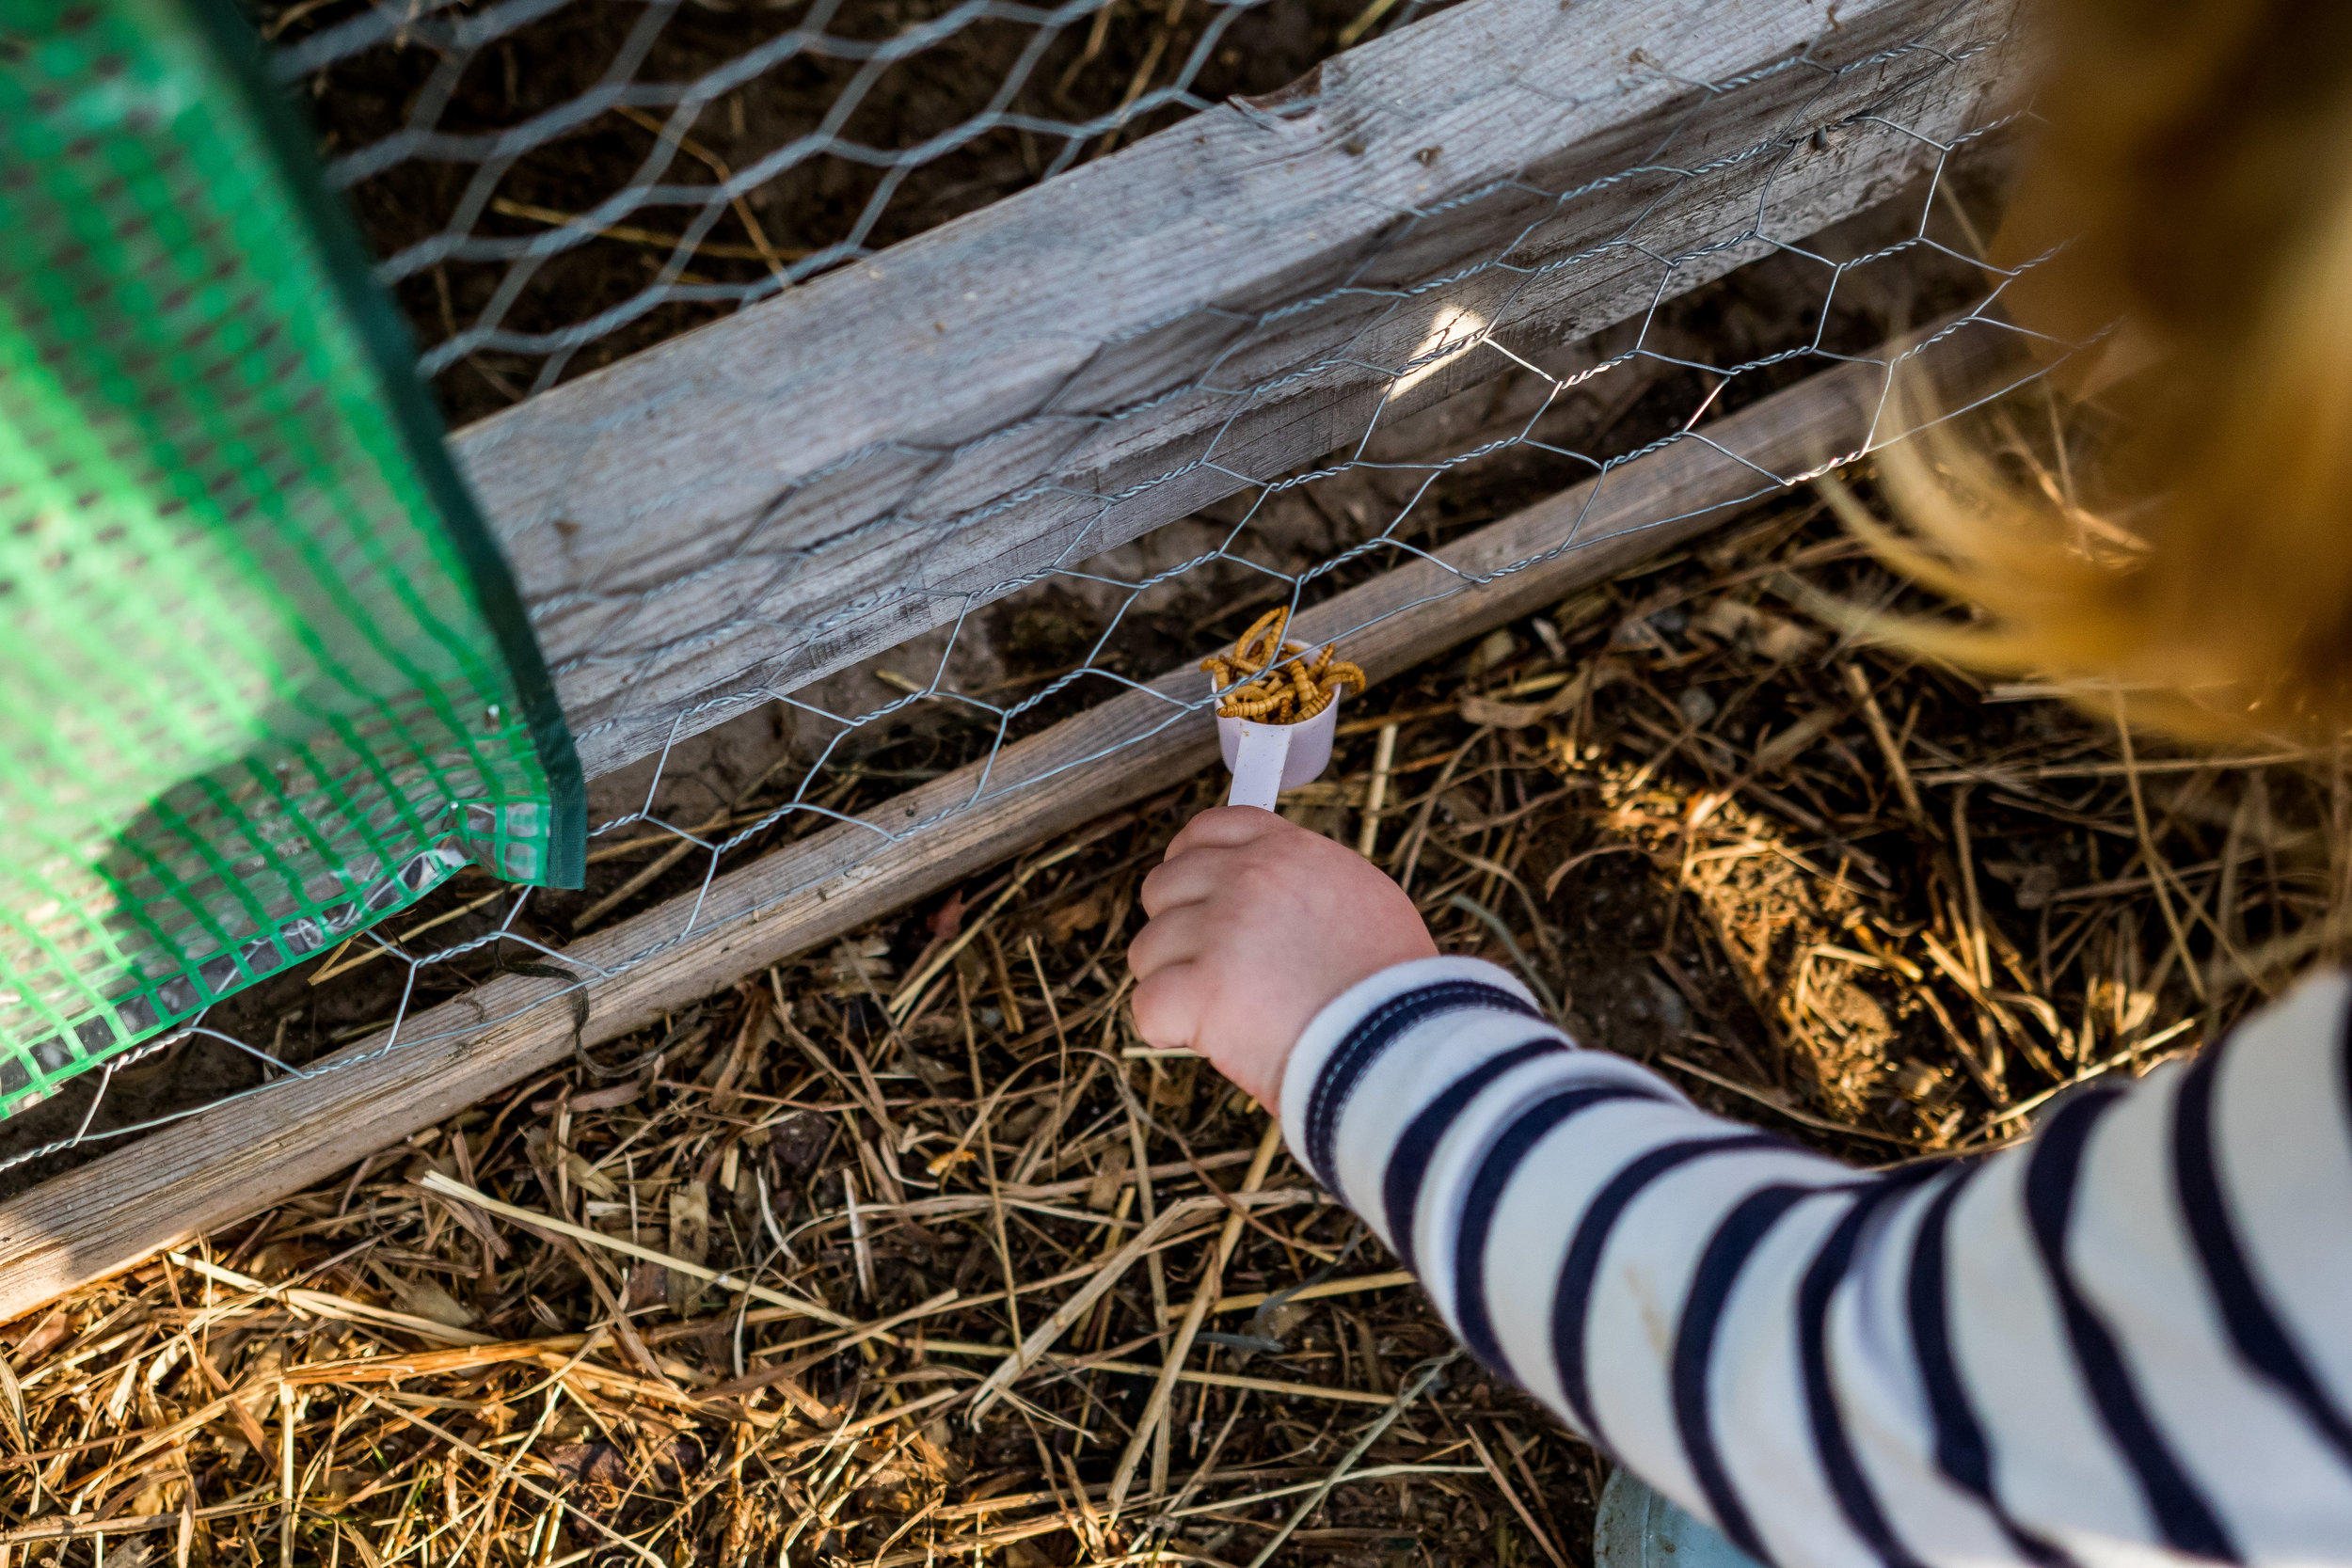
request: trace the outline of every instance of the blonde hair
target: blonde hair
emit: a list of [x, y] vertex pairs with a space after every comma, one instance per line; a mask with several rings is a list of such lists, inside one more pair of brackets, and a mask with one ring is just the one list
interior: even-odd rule
[[2252, 734], [2330, 739], [2352, 726], [2352, 8], [2336, 0], [2042, 0], [2050, 65], [2036, 103], [2045, 126], [1994, 248], [2005, 263], [2050, 252], [2004, 295], [2013, 320], [2057, 342], [2098, 341], [2056, 373], [2058, 395], [2115, 416], [2092, 475], [2076, 487], [1945, 426], [1885, 454], [1880, 472], [1901, 533], [1873, 522], [1847, 499], [1840, 508], [1888, 561], [1930, 587], [1979, 607], [1984, 618], [1972, 626], [1906, 625], [1902, 636], [1956, 660], [2121, 688], [2134, 717], [2204, 740]]

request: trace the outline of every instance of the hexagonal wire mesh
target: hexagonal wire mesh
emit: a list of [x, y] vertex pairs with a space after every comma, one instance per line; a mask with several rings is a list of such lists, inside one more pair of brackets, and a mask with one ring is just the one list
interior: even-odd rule
[[785, 290], [1051, 177], [1230, 96], [1278, 89], [1329, 51], [1431, 10], [1431, 0], [1071, 0], [1051, 7], [1007, 0], [815, 0], [740, 6], [672, 0], [510, 0], [485, 6], [415, 0], [364, 9], [332, 24], [310, 3], [280, 7], [266, 29], [282, 40], [280, 73], [307, 90], [326, 136], [330, 179], [351, 196], [384, 257], [379, 277], [401, 294], [427, 346], [420, 361], [459, 422]]
[[[1264, 608], [1313, 606], [1529, 501], [1707, 434], [1702, 424], [1827, 366], [1865, 364], [1892, 388], [1891, 333], [1931, 316], [2006, 333], [1994, 306], [2014, 272], [1986, 263], [1967, 209], [1999, 176], [1960, 158], [2013, 121], [1979, 106], [2005, 47], [2006, 7], [1954, 5], [1895, 41], [1837, 58], [1836, 32], [1738, 78], [1692, 80], [1645, 61], [1679, 92], [1662, 133], [1608, 163], [1492, 181], [1401, 215], [1339, 277], [1243, 309], [1217, 305], [1217, 350], [1103, 406], [1006, 418], [982, 434], [928, 447], [883, 433], [833, 467], [914, 449], [932, 470], [1057, 419], [1097, 433], [1188, 419], [1209, 436], [1164, 469], [1108, 492], [1069, 446], [976, 503], [926, 513], [919, 483], [891, 490], [865, 516], [921, 544], [1032, 509], [1069, 515], [1028, 541], [1044, 558], [942, 588], [909, 571], [882, 588], [911, 637], [819, 657], [870, 605], [808, 567], [813, 551], [776, 528], [813, 476], [798, 474], [700, 570], [740, 580], [693, 625], [647, 613], [663, 586], [527, 593], [592, 774], [592, 882], [582, 895], [458, 886], [415, 923], [358, 937], [320, 962], [105, 1069], [87, 1096], [18, 1118], [0, 1169], [14, 1179], [285, 1078], [317, 1079], [501, 1021], [426, 1007], [503, 971], [550, 978], [526, 1007], [553, 1007], [803, 890], [715, 896], [721, 870], [830, 828], [881, 853], [1106, 758], [1098, 748], [1006, 784], [990, 767], [1009, 743], [1119, 694], [1146, 693], [1165, 717], [1104, 743], [1125, 748], [1169, 725], [1206, 726], [1209, 698], [1151, 678], [1196, 660]], [[508, 0], [479, 6], [301, 0], [266, 19], [285, 80], [308, 87], [330, 157], [425, 348], [421, 363], [454, 420], [490, 412], [676, 333], [765, 300], [1094, 158], [1234, 88], [1270, 89], [1331, 48], [1414, 17], [1418, 5], [1080, 0], [1050, 8], [998, 0], [772, 0], [755, 8], [655, 0]], [[1303, 387], [1360, 421], [1274, 470], [1228, 457], [1217, 441]], [[1686, 157], [1758, 82], [1804, 83], [1763, 135]], [[1778, 204], [1809, 156], [1885, 150], [1830, 207]], [[1502, 226], [1470, 261], [1411, 271], [1412, 240], [1486, 215]], [[749, 629], [766, 651], [677, 692], [676, 658]], [[1540, 549], [1476, 575], [1447, 567], [1455, 592], [1562, 558], [1582, 543], [1581, 513]], [[1120, 529], [1104, 521], [1138, 492], [1207, 474], [1170, 516]], [[1570, 222], [1602, 192], [1639, 196], [1596, 238]], [[952, 778], [949, 801], [883, 806], [902, 783]], [[1755, 469], [1763, 495], [1857, 453], [1825, 454], [1795, 475]], [[1613, 278], [1614, 314], [1593, 315], [1584, 278]], [[594, 959], [565, 939], [608, 932]], [[1698, 207], [1737, 221], [1676, 225]], [[1870, 445], [1904, 433], [1876, 420]]]

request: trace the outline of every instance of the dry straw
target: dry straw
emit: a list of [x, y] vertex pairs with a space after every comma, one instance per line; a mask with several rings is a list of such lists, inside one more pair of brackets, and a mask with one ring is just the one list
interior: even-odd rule
[[[977, 879], [955, 896], [694, 1004], [606, 1054], [639, 1066], [618, 1081], [569, 1065], [472, 1109], [311, 1191], [0, 1330], [0, 1552], [114, 1562], [546, 1565], [596, 1562], [1109, 1563], [1293, 1560], [1570, 1561], [1586, 1537], [1601, 1461], [1466, 1360], [1428, 1370], [1452, 1343], [1422, 1295], [1202, 1063], [1130, 1057], [1122, 957], [1141, 877], [1216, 781], [1200, 779]], [[1815, 507], [1792, 502], [1740, 533], [1615, 581], [1377, 692], [1342, 727], [1333, 770], [1286, 809], [1351, 839], [1380, 779], [1380, 862], [1402, 876], [1448, 948], [1526, 964], [1588, 1042], [1645, 1058], [1704, 1102], [1868, 1164], [1998, 1147], [2073, 1084], [2140, 1070], [2207, 1039], [2342, 933], [2346, 784], [2334, 756], [2206, 760], [2133, 744], [2039, 688], [1989, 686], [1841, 636], [1805, 608], [1828, 601], [1926, 610]]]

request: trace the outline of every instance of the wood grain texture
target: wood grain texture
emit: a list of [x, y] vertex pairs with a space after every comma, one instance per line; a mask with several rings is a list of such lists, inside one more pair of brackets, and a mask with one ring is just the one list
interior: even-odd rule
[[[1215, 724], [1198, 701], [1200, 674], [1189, 667], [1118, 695], [997, 754], [902, 795], [864, 818], [816, 833], [564, 951], [563, 962], [588, 979], [574, 994], [589, 1004], [580, 1037], [592, 1046], [639, 1028], [746, 974], [830, 940], [994, 863], [1022, 847], [1164, 789], [1215, 757]], [[251, 1212], [570, 1054], [574, 1015], [556, 980], [509, 975], [405, 1021], [396, 1042], [373, 1037], [312, 1066], [309, 1075], [194, 1117], [0, 1204], [0, 1323], [157, 1251]], [[1887, 373], [1881, 365], [1852, 364], [1819, 375], [1301, 612], [1300, 636], [1337, 639], [1375, 681], [1691, 538], [1782, 489], [1782, 480], [1864, 447], [1878, 425]], [[1939, 385], [1981, 387], [2007, 375], [2009, 333], [1986, 322], [1953, 327], [1930, 352]]]
[[1826, 13], [1815, 0], [1472, 0], [1342, 56], [1273, 99], [1225, 104], [1054, 181], [517, 406], [460, 434], [458, 454], [516, 568], [589, 773], [596, 775], [1236, 491], [1342, 452], [1374, 428], [1502, 372], [1509, 361], [1589, 334], [1875, 202], [1936, 162], [2010, 70], [2011, 0], [1851, 0]]

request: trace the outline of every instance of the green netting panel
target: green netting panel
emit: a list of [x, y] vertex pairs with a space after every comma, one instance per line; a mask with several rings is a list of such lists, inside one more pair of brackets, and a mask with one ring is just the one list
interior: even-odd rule
[[253, 39], [222, 0], [7, 0], [0, 8], [0, 1114], [408, 904], [469, 861], [518, 883], [579, 884], [584, 807], [578, 768], [512, 582], [453, 473], [410, 370], [406, 341], [258, 68]]

